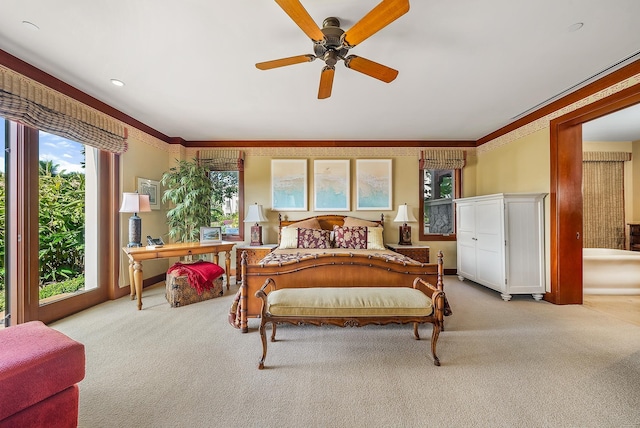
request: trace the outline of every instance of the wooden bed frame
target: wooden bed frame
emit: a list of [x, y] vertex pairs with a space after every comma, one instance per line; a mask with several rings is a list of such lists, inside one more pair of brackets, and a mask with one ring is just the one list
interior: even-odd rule
[[[314, 258], [280, 265], [247, 265], [247, 254], [242, 252], [242, 280], [240, 294], [240, 328], [243, 333], [248, 332], [247, 321], [249, 317], [260, 317], [262, 302], [255, 294], [269, 278], [275, 278], [278, 288], [327, 287], [381, 286], [386, 287], [410, 287], [415, 278], [420, 278], [442, 290], [443, 256], [439, 252], [437, 264], [420, 264], [410, 265], [371, 257], [362, 254], [330, 253], [321, 254]], [[322, 215], [316, 216], [322, 228], [332, 230], [334, 225], [343, 226], [345, 215]], [[280, 226], [283, 227], [302, 220], [290, 221], [281, 219]], [[381, 215], [381, 225], [384, 219]]]

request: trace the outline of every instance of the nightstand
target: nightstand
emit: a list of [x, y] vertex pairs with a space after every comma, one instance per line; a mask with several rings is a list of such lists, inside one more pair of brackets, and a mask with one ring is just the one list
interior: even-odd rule
[[394, 251], [411, 258], [422, 263], [429, 263], [429, 251], [430, 247], [425, 245], [407, 245], [391, 244], [387, 244], [387, 247]]
[[629, 223], [629, 249], [632, 251], [640, 251], [640, 223]]
[[240, 283], [242, 279], [241, 276], [241, 256], [243, 251], [247, 251], [247, 264], [254, 264], [263, 258], [273, 250], [277, 247], [277, 244], [265, 244], [260, 246], [250, 246], [248, 245], [236, 246], [236, 284]]

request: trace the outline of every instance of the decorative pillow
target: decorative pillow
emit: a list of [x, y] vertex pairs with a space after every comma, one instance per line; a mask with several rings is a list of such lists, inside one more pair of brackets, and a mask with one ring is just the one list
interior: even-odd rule
[[337, 248], [364, 249], [379, 250], [384, 250], [385, 248], [383, 241], [383, 227], [366, 227], [362, 226], [348, 227], [344, 227], [334, 226], [334, 246]]
[[330, 237], [331, 233], [329, 230], [317, 229], [298, 228], [297, 245], [298, 248], [319, 249], [326, 249], [331, 248], [331, 241]]
[[327, 249], [331, 247], [330, 231], [321, 229], [293, 228], [289, 226], [281, 229], [281, 235], [279, 249], [312, 248]]
[[359, 226], [370, 227], [382, 227], [379, 223], [371, 221], [356, 218], [352, 217], [345, 217], [343, 227], [355, 227]]
[[303, 220], [289, 225], [286, 227], [293, 228], [298, 228], [317, 229], [321, 229], [321, 227], [317, 219], [318, 218], [311, 218], [309, 219]]
[[383, 237], [383, 227], [367, 227], [367, 249], [374, 250], [385, 250], [386, 248], [384, 244]]
[[297, 248], [298, 242], [298, 228], [290, 227], [285, 227], [281, 229], [280, 243], [279, 248], [282, 249], [286, 249]]
[[336, 225], [334, 228], [334, 236], [335, 242], [334, 246], [337, 248], [363, 249], [367, 249], [367, 227], [341, 227]]

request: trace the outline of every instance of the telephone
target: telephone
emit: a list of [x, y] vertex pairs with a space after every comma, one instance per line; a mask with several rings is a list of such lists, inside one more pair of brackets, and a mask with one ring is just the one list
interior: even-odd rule
[[147, 241], [149, 246], [156, 246], [156, 247], [165, 245], [161, 237], [157, 238], [152, 238], [151, 236], [147, 235]]

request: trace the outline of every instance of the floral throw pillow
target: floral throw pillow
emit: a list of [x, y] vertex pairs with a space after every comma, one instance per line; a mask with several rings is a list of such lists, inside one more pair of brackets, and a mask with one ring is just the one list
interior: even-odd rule
[[329, 230], [318, 229], [314, 229], [298, 228], [298, 237], [297, 246], [298, 248], [317, 249], [327, 249], [331, 248], [330, 234]]
[[334, 226], [334, 233], [335, 247], [338, 248], [361, 249], [367, 249], [367, 236], [368, 228], [364, 226], [346, 227]]

